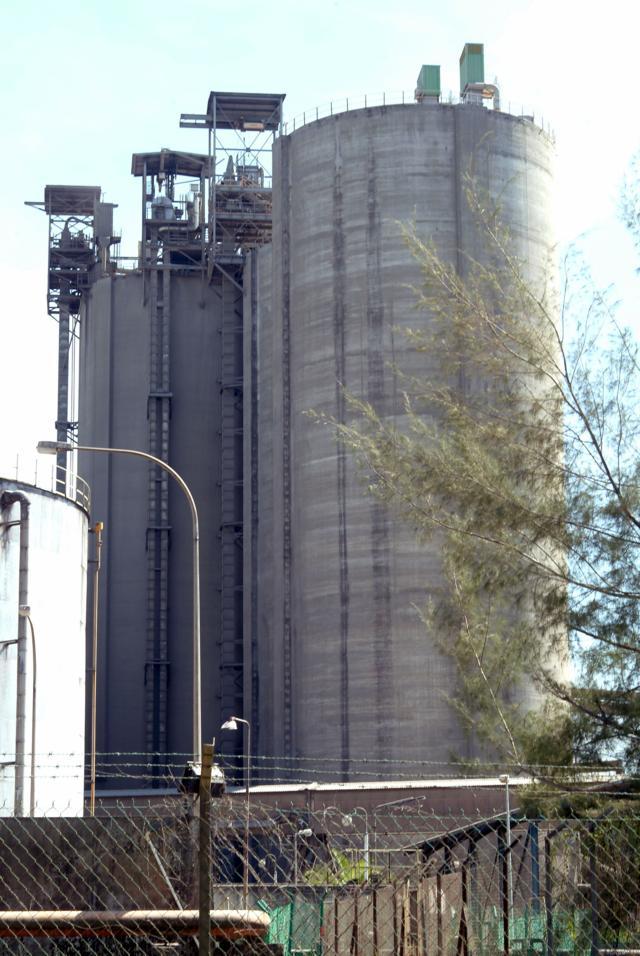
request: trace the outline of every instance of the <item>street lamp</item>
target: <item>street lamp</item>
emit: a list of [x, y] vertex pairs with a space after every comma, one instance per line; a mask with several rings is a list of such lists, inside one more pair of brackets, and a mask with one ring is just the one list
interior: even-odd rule
[[55, 455], [61, 452], [70, 452], [77, 451], [127, 455], [142, 458], [158, 466], [174, 478], [184, 493], [191, 511], [193, 532], [193, 685], [192, 749], [193, 753], [193, 762], [198, 772], [202, 761], [201, 704], [201, 664], [200, 641], [200, 573], [199, 550], [199, 525], [196, 505], [192, 493], [181, 475], [164, 461], [146, 452], [130, 449], [76, 445], [68, 442], [40, 441], [37, 446], [38, 453]]
[[307, 838], [313, 836], [313, 831], [309, 828], [304, 828], [297, 831], [294, 836], [294, 885], [298, 887], [298, 873], [299, 869], [298, 862], [298, 837]]
[[37, 665], [35, 631], [28, 604], [19, 606], [19, 616], [27, 620], [30, 630], [32, 653], [32, 702], [31, 753], [31, 764], [30, 771], [31, 775], [30, 786], [30, 809], [29, 813], [30, 817], [34, 817], [35, 813], [35, 755], [36, 751], [35, 747], [36, 741], [36, 700], [37, 678], [36, 663]]
[[353, 817], [364, 816], [363, 852], [363, 877], [365, 882], [368, 882], [370, 877], [370, 858], [369, 835], [369, 816], [367, 810], [362, 807], [356, 807], [347, 814], [343, 815], [342, 822], [345, 827], [353, 826]]
[[245, 784], [246, 803], [244, 845], [243, 880], [244, 906], [248, 908], [249, 857], [250, 804], [250, 766], [251, 744], [251, 726], [248, 720], [234, 716], [230, 716], [221, 726], [222, 730], [238, 731], [238, 724], [243, 724], [247, 729]]
[[507, 866], [507, 875], [508, 905], [510, 918], [513, 911], [513, 881], [512, 866], [511, 843], [511, 820], [509, 783], [510, 779], [508, 774], [504, 774], [499, 777], [499, 782], [505, 785], [506, 821]]

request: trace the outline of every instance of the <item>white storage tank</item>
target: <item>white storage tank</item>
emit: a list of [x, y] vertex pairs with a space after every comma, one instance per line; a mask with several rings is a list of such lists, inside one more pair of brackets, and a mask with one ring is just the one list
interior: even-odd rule
[[[0, 478], [0, 815], [79, 815], [83, 813], [85, 729], [85, 650], [88, 502], [84, 495], [69, 497], [16, 480]], [[34, 643], [35, 647], [35, 732], [33, 736], [34, 694]]]

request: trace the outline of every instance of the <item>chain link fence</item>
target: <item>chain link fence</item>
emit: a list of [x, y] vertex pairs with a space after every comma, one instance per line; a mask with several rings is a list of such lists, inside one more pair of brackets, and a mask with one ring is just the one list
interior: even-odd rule
[[35, 817], [4, 816], [0, 821], [0, 953], [148, 954], [197, 952], [204, 885], [209, 902], [210, 938], [215, 953], [297, 956], [486, 956], [496, 953], [595, 956], [640, 954], [640, 808], [629, 795], [591, 799], [589, 812], [553, 820], [520, 809], [522, 790], [512, 785], [510, 808], [506, 812], [504, 787], [494, 780], [350, 785], [286, 784], [255, 787], [248, 797], [240, 790], [209, 801], [174, 789], [102, 791], [92, 815], [69, 817], [39, 804]]

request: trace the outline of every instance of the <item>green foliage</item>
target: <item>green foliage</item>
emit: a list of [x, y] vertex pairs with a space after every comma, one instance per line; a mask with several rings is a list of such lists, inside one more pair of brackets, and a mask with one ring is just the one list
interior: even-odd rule
[[[640, 941], [640, 819], [622, 811], [611, 815], [597, 824], [584, 840], [585, 858], [592, 851], [599, 906], [600, 934], [604, 945], [615, 947], [636, 947]], [[589, 874], [585, 864], [585, 877]]]
[[[340, 440], [358, 456], [370, 492], [409, 521], [422, 541], [437, 540], [443, 556], [443, 588], [421, 612], [431, 638], [458, 662], [460, 684], [455, 703], [462, 719], [495, 750], [514, 763], [570, 763], [574, 756], [593, 763], [620, 755], [631, 769], [640, 765], [640, 458], [638, 346], [573, 260], [566, 262], [563, 288], [556, 289], [551, 266], [546, 276], [533, 276], [513, 252], [514, 247], [489, 200], [470, 188], [467, 195], [483, 238], [483, 261], [466, 260], [462, 271], [441, 258], [435, 245], [406, 230], [406, 242], [421, 266], [423, 282], [417, 302], [423, 319], [407, 336], [440, 375], [423, 379], [404, 376], [404, 414], [396, 420], [383, 418], [373, 406], [348, 395], [349, 422], [332, 421]], [[569, 343], [566, 328], [570, 317], [576, 332]]]
[[[317, 863], [304, 874], [305, 882], [310, 885], [326, 885], [341, 886], [351, 884], [360, 884], [366, 882], [366, 864], [363, 858], [352, 858], [348, 855], [335, 849], [330, 849], [330, 861], [326, 863]], [[376, 874], [369, 865], [369, 879], [375, 878]]]

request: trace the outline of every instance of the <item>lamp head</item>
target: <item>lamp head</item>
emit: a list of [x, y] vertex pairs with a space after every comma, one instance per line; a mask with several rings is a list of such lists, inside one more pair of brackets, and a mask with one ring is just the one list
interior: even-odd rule
[[238, 728], [238, 724], [235, 717], [231, 717], [221, 725], [221, 730], [227, 730], [236, 731]]
[[45, 454], [54, 455], [60, 452], [69, 452], [74, 450], [74, 446], [69, 442], [45, 441], [39, 441], [36, 449], [39, 454]]

